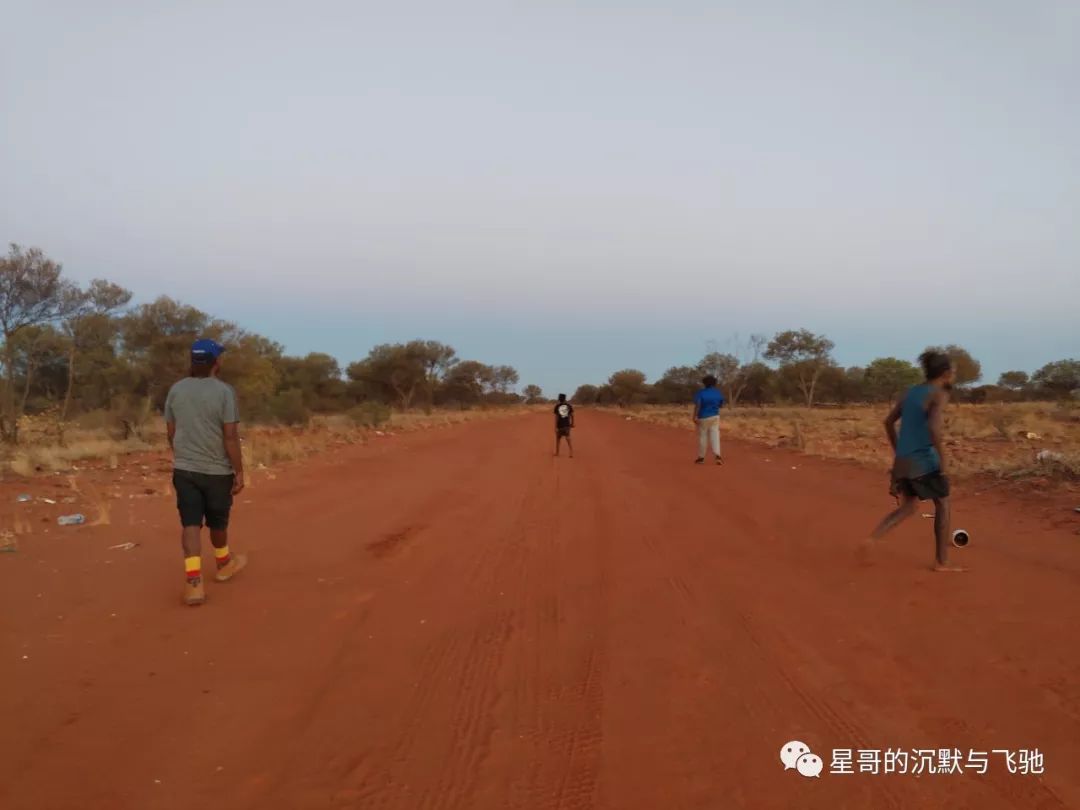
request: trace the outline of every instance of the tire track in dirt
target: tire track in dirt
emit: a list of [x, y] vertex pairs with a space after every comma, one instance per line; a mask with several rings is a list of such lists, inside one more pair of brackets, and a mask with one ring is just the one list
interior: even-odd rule
[[[431, 534], [411, 558], [386, 562], [394, 567], [415, 569], [422, 555], [425, 573], [410, 573], [410, 582], [418, 589], [444, 587], [447, 579], [467, 584], [470, 610], [475, 609], [475, 624], [455, 623], [441, 632], [451, 639], [448, 655], [440, 663], [437, 677], [422, 667], [417, 685], [396, 724], [391, 757], [376, 749], [344, 778], [350, 786], [339, 791], [343, 805], [362, 798], [366, 807], [431, 809], [469, 806], [496, 722], [491, 714], [500, 697], [498, 676], [502, 668], [505, 649], [520, 623], [519, 610], [495, 591], [518, 554], [520, 544], [498, 542], [504, 538], [529, 533], [529, 524], [539, 512], [535, 494], [526, 480], [516, 483], [513, 495], [497, 484], [502, 475], [495, 469], [462, 504], [430, 514]], [[449, 526], [471, 526], [464, 555], [450, 547], [456, 536], [445, 530]], [[430, 730], [433, 717], [443, 717], [447, 736], [437, 744], [420, 736]], [[385, 595], [388, 609], [409, 593], [405, 590]], [[492, 609], [501, 602], [505, 607]]]
[[[236, 526], [259, 552], [243, 584], [221, 589], [200, 613], [155, 603], [176, 553], [145, 543], [123, 571], [93, 568], [89, 546], [27, 538], [43, 564], [23, 566], [6, 594], [30, 601], [79, 553], [79, 565], [101, 573], [90, 588], [77, 568], [46, 610], [30, 612], [9, 637], [50, 633], [57, 613], [87, 645], [69, 656], [0, 663], [0, 709], [19, 719], [19, 737], [0, 732], [0, 790], [6, 809], [159, 810], [188, 807], [439, 810], [627, 810], [792, 807], [1048, 808], [1080, 806], [1080, 777], [1067, 768], [1080, 752], [1080, 729], [1068, 685], [1080, 666], [1069, 632], [1080, 620], [1069, 568], [1033, 560], [1071, 561], [1066, 547], [1041, 556], [1039, 543], [1059, 543], [1057, 535], [1025, 535], [1023, 544], [993, 535], [992, 527], [1009, 524], [1010, 506], [987, 504], [974, 516], [976, 576], [945, 583], [919, 569], [925, 549], [898, 539], [866, 572], [850, 567], [838, 531], [872, 522], [878, 510], [879, 477], [800, 457], [798, 466], [759, 463], [758, 449], [729, 442], [727, 467], [691, 465], [692, 437], [585, 411], [579, 415], [577, 459], [550, 460], [550, 421], [538, 416], [349, 451], [296, 467], [255, 489]], [[1039, 746], [1048, 756], [1045, 776], [926, 779], [858, 776], [806, 780], [781, 768], [776, 751], [789, 738], [842, 747], [970, 743], [976, 747]], [[132, 527], [159, 520], [172, 506], [162, 501], [122, 504], [115, 521]], [[101, 727], [108, 727], [120, 762], [99, 746]], [[85, 542], [108, 546], [105, 526], [80, 535]], [[90, 686], [73, 695], [72, 661]], [[214, 724], [189, 722], [194, 710]]]
[[[748, 737], [761, 736], [762, 730], [773, 729], [773, 737], [761, 739], [771, 758], [796, 727], [816, 727], [864, 744], [868, 737], [859, 721], [846, 712], [837, 711], [828, 700], [813, 696], [792, 677], [766, 650], [745, 613], [719, 588], [711, 589], [692, 584], [694, 568], [685, 559], [686, 545], [676, 540], [690, 534], [694, 529], [681, 526], [674, 518], [679, 509], [672, 505], [661, 518], [635, 509], [636, 504], [647, 503], [644, 491], [638, 491], [632, 482], [619, 486], [617, 511], [629, 524], [618, 534], [639, 539], [650, 556], [649, 573], [667, 585], [668, 601], [653, 603], [654, 611], [665, 615], [672, 609], [680, 615], [690, 643], [684, 655], [692, 668], [713, 672], [715, 677], [739, 686], [738, 696], [728, 711], [729, 719], [736, 720]], [[901, 800], [887, 784], [874, 785], [874, 806], [896, 808], [904, 806]], [[721, 670], [697, 652], [721, 647], [738, 650], [738, 654], [724, 660]], [[707, 619], [701, 616], [701, 591], [710, 593]], [[684, 512], [693, 513], [689, 503], [681, 503]]]
[[[817, 678], [817, 685], [812, 691], [793, 678], [789, 669], [777, 663], [776, 652], [784, 651], [788, 660], [798, 657], [804, 662], [820, 657], [809, 645], [810, 639], [799, 640], [780, 625], [770, 630], [767, 643], [761, 641], [746, 606], [754, 603], [754, 597], [745, 590], [736, 590], [722, 596], [730, 610], [741, 617], [748, 640], [760, 659], [769, 662], [795, 695], [847, 744], [870, 750], [882, 735], [870, 732], [870, 726], [881, 724], [867, 706], [858, 711], [843, 707], [827, 696], [829, 689], [824, 685], [832, 680], [824, 675]], [[1037, 780], [1019, 781], [1006, 774], [992, 773], [981, 781], [978, 790], [991, 790], [1009, 806], [1053, 808], [1066, 806], [1051, 786]], [[788, 596], [801, 591], [803, 604], [814, 605], [820, 624], [840, 626], [850, 612], [847, 606], [821, 600], [816, 589], [798, 581], [786, 580]], [[932, 721], [922, 721], [920, 725], [940, 726], [948, 735], [938, 739], [950, 743], [957, 736], [970, 740], [979, 740], [979, 733], [973, 726], [954, 716], [936, 724]], [[929, 656], [925, 665], [909, 658], [903, 664], [922, 672], [915, 681], [932, 685], [938, 675], [933, 668], [934, 658]], [[932, 706], [938, 696], [933, 689], [923, 689], [919, 705]], [[903, 800], [885, 784], [886, 794], [893, 807]], [[798, 509], [792, 508], [784, 522], [798, 522]], [[1000, 670], [994, 674], [1000, 680], [1006, 680], [1008, 673]], [[1015, 693], [1003, 683], [1001, 694]], [[735, 481], [735, 490], [742, 488], [743, 482]], [[992, 639], [987, 639], [988, 646], [992, 646]], [[847, 547], [841, 544], [840, 553]], [[1018, 682], [1015, 689], [1023, 688]]]
[[[575, 646], [575, 658], [572, 670], [561, 677], [559, 687], [548, 689], [548, 713], [559, 721], [548, 735], [550, 756], [557, 762], [561, 760], [561, 773], [551, 773], [557, 786], [550, 801], [540, 805], [558, 810], [592, 810], [598, 800], [599, 750], [603, 741], [602, 717], [604, 697], [606, 638], [604, 622], [608, 592], [606, 587], [607, 543], [603, 540], [607, 523], [602, 504], [594, 506], [598, 499], [595, 477], [585, 483], [581, 476], [594, 474], [594, 470], [577, 467], [556, 469], [556, 489], [561, 487], [564, 473], [575, 482], [567, 497], [559, 501], [560, 523], [556, 544], [550, 547], [550, 561], [556, 563], [554, 569], [538, 583], [541, 588], [563, 587], [571, 583], [580, 585], [579, 597], [566, 602], [566, 621], [584, 629], [582, 642]], [[581, 568], [576, 583], [565, 581], [566, 564], [557, 564], [568, 558], [576, 558]], [[544, 645], [554, 656], [560, 648], [559, 639], [551, 639]], [[588, 527], [583, 531], [579, 521], [586, 520], [582, 512], [588, 515]], [[548, 628], [558, 629], [557, 625], [547, 624]]]
[[[705, 537], [688, 525], [684, 530], [695, 541], [671, 545], [671, 549], [683, 558], [673, 567], [691, 572], [692, 581], [722, 581], [727, 563], [739, 563], [751, 577], [739, 576], [719, 587], [703, 585], [709, 592], [713, 608], [737, 617], [744, 643], [735, 644], [743, 658], [749, 651], [758, 671], [772, 672], [764, 681], [780, 685], [818, 720], [818, 728], [832, 730], [847, 747], [871, 747], [882, 740], [882, 733], [870, 730], [882, 725], [871, 705], [835, 700], [837, 685], [832, 666], [823, 667], [808, 645], [823, 640], [820, 627], [835, 627], [845, 635], [851, 634], [853, 614], [849, 606], [821, 589], [821, 584], [837, 580], [836, 570], [826, 566], [851, 563], [844, 555], [846, 546], [834, 547], [821, 556], [807, 555], [807, 549], [794, 544], [789, 560], [776, 561], [776, 545], [762, 546], [760, 540], [775, 536], [767, 530], [753, 545], [725, 546], [721, 554], [701, 555]], [[701, 504], [715, 510], [715, 525], [745, 527], [749, 522], [732, 513], [734, 504], [753, 504], [761, 485], [743, 474], [723, 484], [730, 491], [718, 498], [715, 479], [678, 473], [681, 487], [666, 491], [665, 531], [678, 534], [681, 527], [671, 523], [672, 516], [702, 513]], [[986, 780], [948, 791], [957, 795], [981, 794], [995, 806], [1057, 806], [1062, 800], [1053, 787], [1036, 778], [1020, 779], [999, 773]], [[908, 785], [877, 780], [873, 786], [875, 805], [906, 806], [917, 798]], [[792, 606], [790, 616], [800, 619], [809, 607], [814, 613], [814, 631], [803, 636], [798, 643], [773, 606]], [[786, 492], [788, 521], [797, 521], [804, 504], [790, 502], [791, 495]], [[668, 580], [686, 604], [690, 604], [684, 593], [685, 580], [674, 572]], [[939, 684], [942, 674], [928, 667], [925, 675], [914, 680], [923, 684]], [[774, 686], [757, 692], [758, 700], [778, 705], [773, 699]], [[815, 531], [817, 518], [803, 519], [803, 534]], [[781, 549], [801, 535], [789, 533]], [[941, 693], [924, 693], [932, 704]], [[959, 728], [973, 736], [972, 728], [961, 722]], [[765, 621], [769, 630], [763, 637], [758, 628]], [[617, 446], [628, 444], [624, 436], [612, 442]], [[795, 570], [794, 563], [809, 565], [809, 570]], [[1002, 684], [1001, 694], [1016, 694]], [[998, 796], [995, 804], [986, 789]]]
[[530, 503], [519, 525], [507, 537], [509, 549], [500, 592], [514, 601], [520, 622], [507, 653], [502, 700], [499, 707], [501, 744], [485, 768], [487, 790], [477, 797], [475, 807], [543, 808], [595, 806], [602, 706], [603, 650], [602, 618], [603, 606], [602, 547], [596, 544], [597, 516], [592, 494], [594, 486], [577, 461], [563, 460], [537, 463], [530, 487]]
[[[470, 493], [490, 490], [498, 473], [466, 456], [453, 477], [453, 485], [432, 490], [417, 489], [412, 497], [401, 502], [397, 511], [379, 515], [364, 532], [370, 536], [373, 532], [381, 539], [359, 543], [349, 549], [336, 570], [367, 567], [371, 576], [352, 587], [376, 595], [360, 612], [348, 611], [347, 621], [337, 622], [332, 636], [338, 653], [320, 666], [320, 684], [307, 692], [283, 727], [273, 732], [276, 737], [289, 741], [283, 750], [281, 766], [270, 770], [268, 778], [260, 779], [245, 800], [252, 807], [284, 789], [290, 780], [318, 785], [322, 779], [314, 774], [299, 781], [290, 765], [304, 746], [301, 742], [317, 734], [318, 721], [349, 691], [349, 680], [365, 669], [365, 651], [372, 646], [361, 642], [369, 636], [371, 610], [385, 597], [394, 598], [382, 583], [393, 567], [410, 566], [410, 544], [418, 556], [446, 556], [445, 550], [424, 548], [424, 544], [445, 541], [447, 524], [454, 526], [456, 516], [474, 503]], [[442, 678], [459, 680], [469, 655], [461, 653], [461, 639], [452, 637], [436, 641], [431, 649], [424, 650], [414, 697], [417, 706], [403, 727], [415, 733], [421, 731], [416, 721], [430, 705]], [[349, 784], [364, 783], [358, 794], [368, 801], [373, 797], [365, 780], [365, 765], [377, 761], [357, 753], [355, 766], [346, 769]], [[439, 530], [424, 531], [418, 524], [390, 529], [425, 514], [440, 517]], [[432, 568], [422, 559], [415, 576], [420, 579], [431, 575]], [[409, 758], [401, 752], [408, 742], [400, 740], [394, 761], [400, 764]], [[356, 788], [344, 787], [334, 793], [352, 797]], [[381, 796], [378, 806], [396, 807]], [[335, 519], [333, 513], [322, 516], [321, 523]], [[469, 575], [476, 576], [480, 564]], [[371, 559], [375, 567], [364, 564]], [[320, 788], [303, 788], [310, 792]]]

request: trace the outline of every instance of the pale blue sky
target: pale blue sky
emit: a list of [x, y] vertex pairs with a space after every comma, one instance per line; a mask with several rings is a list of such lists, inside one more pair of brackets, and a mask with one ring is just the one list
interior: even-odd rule
[[131, 287], [142, 301], [164, 292], [275, 338], [295, 353], [326, 349], [346, 361], [363, 356], [373, 343], [423, 337], [443, 339], [477, 360], [513, 364], [551, 394], [631, 365], [652, 375], [699, 358], [709, 340], [802, 326], [831, 335], [845, 366], [883, 355], [913, 356], [930, 341], [968, 344], [991, 375], [1080, 353], [1080, 5], [1072, 0], [937, 2], [365, 2], [64, 2], [9, 0], [4, 5], [5, 46], [0, 51], [0, 240], [42, 246], [78, 279], [105, 276]]

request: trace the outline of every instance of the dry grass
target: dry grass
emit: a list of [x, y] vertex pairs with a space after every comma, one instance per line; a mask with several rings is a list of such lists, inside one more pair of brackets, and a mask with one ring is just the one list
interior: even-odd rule
[[509, 407], [497, 409], [468, 411], [437, 411], [427, 414], [420, 412], [394, 413], [389, 422], [376, 428], [358, 426], [348, 414], [316, 417], [306, 428], [281, 428], [255, 427], [245, 432], [244, 448], [245, 465], [270, 467], [278, 463], [298, 460], [337, 447], [364, 443], [380, 436], [442, 428], [473, 421], [507, 417], [523, 413], [525, 409]]
[[83, 437], [69, 442], [65, 446], [53, 445], [23, 445], [13, 453], [8, 463], [8, 467], [13, 473], [28, 478], [36, 473], [50, 473], [70, 470], [80, 461], [106, 459], [149, 450], [153, 447], [146, 442], [134, 439], [122, 442], [103, 437]]
[[[245, 465], [253, 469], [301, 459], [339, 447], [362, 443], [381, 436], [439, 428], [483, 419], [503, 418], [526, 412], [522, 407], [508, 407], [487, 410], [393, 414], [389, 422], [377, 428], [360, 427], [346, 414], [315, 417], [307, 427], [297, 428], [254, 426], [245, 429], [243, 448]], [[163, 423], [142, 430], [142, 438], [121, 440], [111, 437], [105, 422], [89, 420], [65, 431], [64, 442], [60, 445], [55, 427], [44, 422], [28, 423], [21, 427], [21, 444], [0, 460], [0, 473], [7, 471], [21, 477], [70, 471], [83, 461], [105, 461], [114, 467], [124, 455], [166, 450], [167, 442]]]
[[[82, 461], [115, 459], [128, 454], [148, 451], [165, 445], [164, 427], [160, 427], [160, 436], [119, 440], [112, 435], [101, 420], [75, 423], [68, 426], [61, 442], [61, 432], [55, 418], [44, 415], [36, 417], [23, 417], [20, 421], [20, 444], [0, 457], [0, 472], [7, 470], [19, 476], [28, 477], [37, 474], [69, 471]], [[0, 454], [6, 449], [0, 448]]]
[[[1004, 405], [950, 405], [946, 415], [946, 433], [951, 469], [959, 476], [989, 473], [1001, 477], [1041, 476], [1069, 480], [1080, 480], [1080, 410], [1075, 406], [1040, 403], [1021, 403]], [[882, 423], [887, 407], [822, 408], [810, 410], [799, 408], [741, 408], [730, 409], [722, 414], [722, 431], [726, 436], [760, 442], [773, 447], [790, 447], [817, 456], [845, 459], [876, 466], [888, 465], [890, 454]], [[635, 417], [658, 423], [688, 426], [689, 408], [645, 408], [633, 410]], [[1041, 450], [1052, 455], [1038, 459]]]

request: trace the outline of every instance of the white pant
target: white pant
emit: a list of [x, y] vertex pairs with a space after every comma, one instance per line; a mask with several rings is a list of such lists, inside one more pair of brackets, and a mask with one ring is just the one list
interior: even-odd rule
[[710, 443], [714, 455], [721, 456], [721, 449], [719, 427], [719, 416], [697, 420], [698, 432], [699, 458], [705, 458], [707, 448]]

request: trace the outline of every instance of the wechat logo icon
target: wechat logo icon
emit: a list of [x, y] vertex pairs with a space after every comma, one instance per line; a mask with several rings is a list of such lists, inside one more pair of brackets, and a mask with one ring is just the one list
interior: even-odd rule
[[808, 745], [799, 741], [791, 741], [782, 746], [780, 753], [780, 758], [785, 770], [795, 770], [805, 778], [819, 778], [824, 766], [822, 759], [811, 751]]

